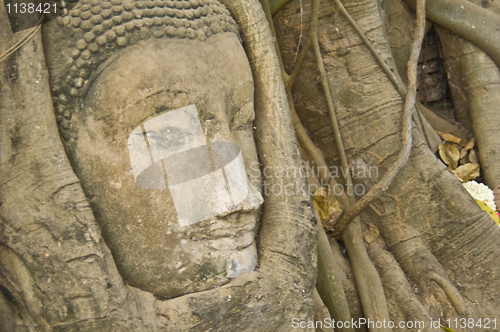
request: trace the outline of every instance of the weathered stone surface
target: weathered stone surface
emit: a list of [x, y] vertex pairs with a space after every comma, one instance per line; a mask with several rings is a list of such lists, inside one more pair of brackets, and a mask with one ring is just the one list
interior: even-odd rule
[[[172, 297], [221, 285], [241, 272], [254, 269], [256, 258], [254, 239], [255, 216], [253, 212], [236, 212], [222, 218], [215, 218], [185, 227], [179, 226], [171, 195], [168, 190], [148, 190], [137, 187], [131, 174], [126, 141], [131, 130], [142, 122], [163, 112], [194, 104], [198, 106], [203, 129], [209, 142], [224, 141], [236, 143], [242, 148], [247, 167], [257, 160], [249, 122], [241, 131], [234, 132], [229, 129], [233, 112], [237, 107], [253, 100], [253, 89], [246, 89], [247, 94], [237, 94], [239, 90], [253, 85], [250, 69], [242, 48], [234, 34], [214, 36], [210, 44], [198, 41], [182, 40], [152, 40], [142, 43], [141, 47], [125, 50], [118, 59], [99, 75], [90, 89], [81, 109], [74, 117], [75, 137], [67, 144], [72, 162], [85, 190], [121, 273], [127, 282], [165, 297]], [[246, 209], [257, 209], [259, 201], [250, 196], [254, 204]], [[239, 96], [239, 100], [232, 100], [233, 95]], [[145, 57], [149, 61], [141, 62]]]
[[[253, 100], [253, 79], [248, 61], [237, 35], [222, 28], [217, 30], [208, 40], [189, 37], [189, 30], [184, 39], [180, 38], [180, 27], [175, 27], [172, 39], [154, 34], [144, 40], [129, 41], [137, 29], [123, 36], [125, 29], [94, 29], [90, 32], [54, 25], [45, 30], [47, 37], [47, 61], [55, 82], [54, 93], [58, 109], [58, 117], [72, 164], [82, 184], [121, 274], [127, 283], [167, 298], [208, 289], [225, 283], [244, 272], [253, 270], [257, 262], [255, 242], [256, 210], [263, 201], [258, 190], [250, 190], [247, 199], [225, 216], [216, 217], [185, 227], [179, 225], [170, 190], [148, 190], [137, 186], [132, 175], [127, 140], [130, 133], [144, 122], [163, 113], [190, 105], [196, 105], [207, 142], [231, 142], [239, 145], [249, 175], [250, 165], [258, 161], [250, 123], [254, 119]], [[60, 45], [55, 38], [67, 32], [71, 40], [77, 40], [75, 48]], [[218, 7], [204, 5], [219, 15], [211, 20], [229, 22]], [[109, 49], [112, 41], [126, 47], [120, 50]], [[73, 64], [68, 64], [66, 53], [73, 54]], [[65, 67], [70, 67], [68, 76], [63, 80]], [[193, 18], [200, 17], [203, 12], [193, 13]], [[149, 7], [147, 2], [144, 8], [135, 6], [146, 12]], [[74, 16], [83, 8], [76, 6]], [[158, 3], [157, 9], [164, 9], [163, 3]], [[95, 56], [92, 47], [100, 47]], [[207, 21], [205, 26], [215, 27]], [[69, 95], [65, 92], [71, 86]]]

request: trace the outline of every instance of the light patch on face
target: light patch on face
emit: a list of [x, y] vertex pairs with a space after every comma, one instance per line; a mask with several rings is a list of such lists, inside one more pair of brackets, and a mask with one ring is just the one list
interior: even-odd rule
[[110, 186], [111, 186], [117, 189], [121, 189], [122, 187], [122, 186], [121, 182], [118, 182], [110, 181]]
[[137, 186], [146, 189], [169, 189], [175, 206], [180, 226], [185, 227], [224, 213], [233, 209], [245, 199], [249, 193], [246, 173], [242, 153], [238, 145], [229, 142], [217, 141], [207, 144], [200, 122], [196, 105], [190, 105], [173, 111], [167, 112], [148, 120], [133, 130], [129, 136], [128, 143], [131, 166]]

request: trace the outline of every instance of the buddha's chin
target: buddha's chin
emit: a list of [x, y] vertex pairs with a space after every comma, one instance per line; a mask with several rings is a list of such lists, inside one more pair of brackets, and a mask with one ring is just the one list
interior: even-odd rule
[[140, 286], [138, 287], [152, 292], [157, 296], [161, 298], [168, 299], [212, 289], [226, 284], [235, 278], [247, 272], [253, 271], [257, 264], [257, 255], [255, 241], [241, 250], [228, 252], [223, 255], [219, 255], [215, 251], [213, 256], [209, 259], [204, 260], [195, 266], [181, 266], [175, 271], [176, 276], [164, 279], [164, 283], [156, 283], [148, 287]]
[[[197, 252], [193, 252], [183, 259], [192, 260], [191, 264], [185, 261], [182, 264], [180, 259], [167, 274], [165, 272], [163, 278], [137, 286], [152, 292], [156, 295], [163, 298], [171, 298], [207, 290], [229, 283], [233, 279], [247, 272], [253, 271], [257, 264], [257, 254], [255, 241], [252, 241], [249, 245], [238, 250], [219, 251], [217, 250], [211, 252], [211, 254]], [[193, 248], [186, 243], [188, 248]], [[135, 285], [131, 281], [130, 284]]]
[[[180, 227], [177, 222], [171, 222], [168, 232], [162, 237], [165, 239], [152, 248], [146, 244], [142, 252], [142, 260], [135, 259], [128, 259], [126, 255], [118, 255], [124, 260], [116, 262], [126, 282], [131, 285], [149, 291], [162, 298], [171, 298], [206, 290], [229, 283], [233, 279], [246, 272], [254, 270], [257, 264], [257, 254], [255, 240], [256, 213], [239, 211], [223, 217], [216, 217], [184, 227]], [[152, 250], [150, 256], [148, 250]]]

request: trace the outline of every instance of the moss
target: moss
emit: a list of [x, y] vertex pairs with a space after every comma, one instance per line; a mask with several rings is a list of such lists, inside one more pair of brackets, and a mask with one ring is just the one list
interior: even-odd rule
[[39, 264], [35, 263], [30, 263], [28, 266], [28, 268], [35, 281], [36, 284], [40, 278], [41, 279], [44, 275], [45, 277], [45, 273], [43, 269]]
[[202, 265], [201, 265], [198, 271], [198, 275], [196, 279], [199, 280], [205, 280], [218, 274], [220, 274], [222, 269], [219, 269], [215, 264], [211, 263], [206, 263]]

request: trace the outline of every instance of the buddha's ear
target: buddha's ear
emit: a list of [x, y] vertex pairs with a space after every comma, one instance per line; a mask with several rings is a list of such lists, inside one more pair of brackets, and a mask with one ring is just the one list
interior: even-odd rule
[[[251, 65], [255, 84], [256, 112], [255, 127], [259, 156], [262, 167], [272, 167], [281, 166], [285, 169], [292, 167], [299, 171], [302, 165], [297, 138], [295, 134], [280, 67], [271, 32], [261, 5], [258, 0], [222, 0], [239, 25], [244, 42], [244, 46]], [[264, 196], [264, 207], [259, 236], [260, 271], [274, 273], [279, 272], [284, 284], [293, 279], [289, 284], [302, 283], [297, 289], [312, 289], [314, 285], [316, 258], [317, 228], [304, 175], [297, 171], [284, 177], [264, 179], [264, 188], [276, 188]]]
[[[25, 322], [33, 322], [45, 331], [49, 330], [46, 318], [51, 317], [54, 324], [70, 320], [79, 321], [87, 319], [87, 313], [96, 310], [95, 317], [103, 317], [106, 313], [97, 311], [107, 306], [103, 301], [108, 301], [111, 307], [121, 305], [110, 303], [125, 295], [122, 287], [112, 287], [119, 291], [112, 295], [111, 286], [121, 286], [122, 282], [109, 251], [101, 237], [100, 232], [78, 179], [68, 161], [57, 127], [49, 84], [48, 72], [45, 64], [41, 33], [40, 29], [32, 38], [0, 64], [0, 241], [2, 245], [0, 249], [0, 285], [9, 292], [22, 309], [20, 313]], [[26, 30], [15, 34], [11, 31], [4, 4], [0, 0], [0, 54], [30, 32]], [[72, 314], [64, 316], [60, 307], [77, 308]], [[82, 284], [81, 276], [93, 276]], [[81, 302], [82, 297], [88, 302]]]

